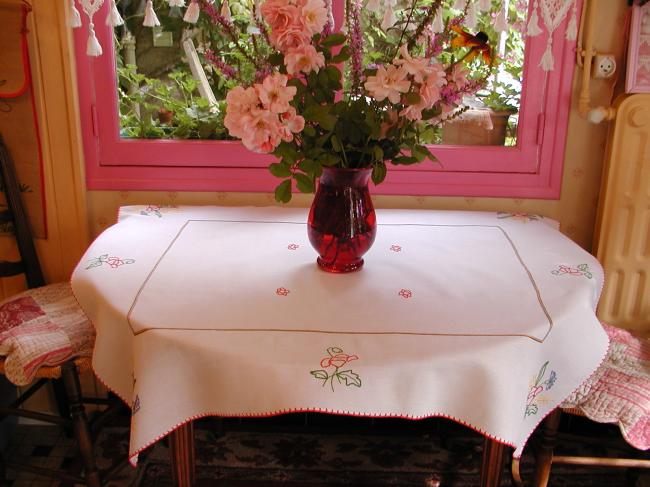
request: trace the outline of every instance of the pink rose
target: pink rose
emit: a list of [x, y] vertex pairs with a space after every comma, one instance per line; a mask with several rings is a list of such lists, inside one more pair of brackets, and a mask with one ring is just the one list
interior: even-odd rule
[[287, 71], [290, 74], [296, 74], [300, 72], [307, 74], [312, 71], [318, 72], [321, 66], [322, 68], [325, 62], [323, 54], [319, 52], [310, 44], [303, 44], [297, 47], [290, 48], [287, 52], [284, 59]]

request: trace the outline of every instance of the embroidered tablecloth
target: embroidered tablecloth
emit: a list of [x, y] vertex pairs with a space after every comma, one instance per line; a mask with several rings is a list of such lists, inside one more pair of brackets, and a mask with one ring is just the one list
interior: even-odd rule
[[560, 233], [554, 221], [528, 214], [410, 210], [378, 210], [378, 235], [361, 271], [340, 276], [319, 270], [306, 235], [306, 209], [134, 206], [121, 208], [119, 222], [102, 233], [89, 248], [72, 275], [72, 289], [97, 330], [93, 364], [97, 376], [132, 406], [130, 457], [135, 464], [139, 452], [188, 420], [204, 416], [263, 416], [302, 411], [381, 417], [423, 418], [437, 415], [450, 418], [514, 447], [518, 457], [537, 423], [594, 372], [607, 351], [608, 340], [594, 312], [603, 284], [603, 272], [596, 259]]

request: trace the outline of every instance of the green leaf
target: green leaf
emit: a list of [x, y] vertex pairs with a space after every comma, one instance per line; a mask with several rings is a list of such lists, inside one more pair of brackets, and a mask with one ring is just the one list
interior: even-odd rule
[[355, 386], [360, 388], [362, 384], [361, 380], [359, 375], [355, 373], [351, 370], [346, 370], [335, 374], [340, 378], [342, 378], [345, 382], [346, 386]]
[[423, 159], [428, 158], [435, 161], [436, 159], [435, 157], [427, 147], [423, 145], [415, 145], [412, 151], [413, 155], [413, 156], [417, 157], [420, 161], [425, 160]]
[[373, 168], [371, 177], [374, 184], [378, 185], [383, 182], [385, 178], [387, 173], [387, 169], [385, 164], [382, 160], [382, 162], [375, 164]]
[[321, 44], [324, 46], [330, 47], [343, 44], [346, 40], [346, 36], [344, 34], [340, 33], [333, 33], [328, 36], [324, 39], [323, 40]]
[[315, 130], [312, 126], [306, 125], [303, 129], [303, 134], [310, 137], [314, 137], [316, 135], [316, 131]]
[[273, 176], [281, 178], [290, 177], [291, 175], [291, 170], [289, 164], [278, 163], [274, 163], [269, 166], [269, 170]]
[[336, 64], [337, 63], [341, 63], [347, 61], [351, 56], [350, 50], [347, 45], [344, 45], [339, 52], [339, 53], [332, 57], [331, 62]]
[[373, 149], [373, 156], [374, 160], [379, 161], [383, 161], [384, 159], [384, 152], [380, 145], [375, 145]]
[[332, 135], [330, 139], [331, 144], [334, 151], [339, 152], [343, 151], [341, 150], [343, 149], [338, 137], [336, 135]]
[[336, 126], [337, 117], [329, 112], [329, 108], [325, 106], [313, 104], [306, 107], [303, 115], [306, 120], [318, 123], [325, 130], [331, 130]]
[[310, 374], [314, 376], [316, 378], [322, 380], [326, 380], [329, 378], [328, 373], [324, 370], [315, 370], [310, 372]]
[[420, 162], [416, 157], [410, 156], [400, 156], [392, 159], [393, 164], [398, 164], [407, 165], [414, 164]]
[[287, 179], [278, 185], [275, 189], [275, 200], [279, 202], [286, 203], [290, 201], [292, 196], [291, 191], [291, 180]]
[[315, 190], [315, 185], [313, 180], [308, 176], [304, 174], [300, 173], [295, 173], [293, 176], [297, 183], [298, 190], [304, 193], [313, 193]]

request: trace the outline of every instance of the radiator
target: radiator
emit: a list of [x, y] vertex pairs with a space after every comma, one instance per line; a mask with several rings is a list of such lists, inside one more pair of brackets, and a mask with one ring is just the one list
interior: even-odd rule
[[605, 285], [598, 309], [598, 317], [606, 323], [650, 335], [650, 284], [649, 280], [650, 266], [650, 94], [638, 94], [624, 98], [618, 105], [617, 114], [609, 135], [607, 155], [603, 171], [597, 222], [594, 237], [594, 253], [605, 269]]

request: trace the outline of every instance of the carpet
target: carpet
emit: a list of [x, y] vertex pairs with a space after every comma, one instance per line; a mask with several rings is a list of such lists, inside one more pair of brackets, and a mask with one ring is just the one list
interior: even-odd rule
[[[479, 485], [480, 465], [483, 440], [479, 435], [452, 423], [440, 420], [427, 420], [420, 429], [410, 422], [387, 428], [385, 424], [365, 424], [360, 428], [309, 426], [301, 427], [276, 425], [272, 427], [246, 424], [226, 425], [224, 434], [209, 420], [198, 424], [196, 432], [197, 487], [325, 487], [329, 486], [380, 487], [388, 486], [411, 487], [474, 487]], [[168, 448], [162, 441], [143, 455], [137, 470], [127, 466], [106, 487], [172, 487]], [[556, 465], [553, 469], [550, 485], [554, 487], [583, 487], [648, 486], [648, 477], [632, 478], [622, 469], [602, 468], [598, 469]], [[106, 468], [114, 458], [123, 458], [127, 450], [127, 429], [123, 427], [106, 428], [97, 443], [100, 467]], [[524, 479], [532, 479], [532, 458], [529, 450], [523, 457], [522, 468]], [[589, 452], [595, 454], [612, 453], [611, 448], [591, 445]], [[562, 450], [566, 453], [585, 452], [584, 447], [570, 444]], [[508, 471], [504, 470], [502, 486], [511, 486]]]

